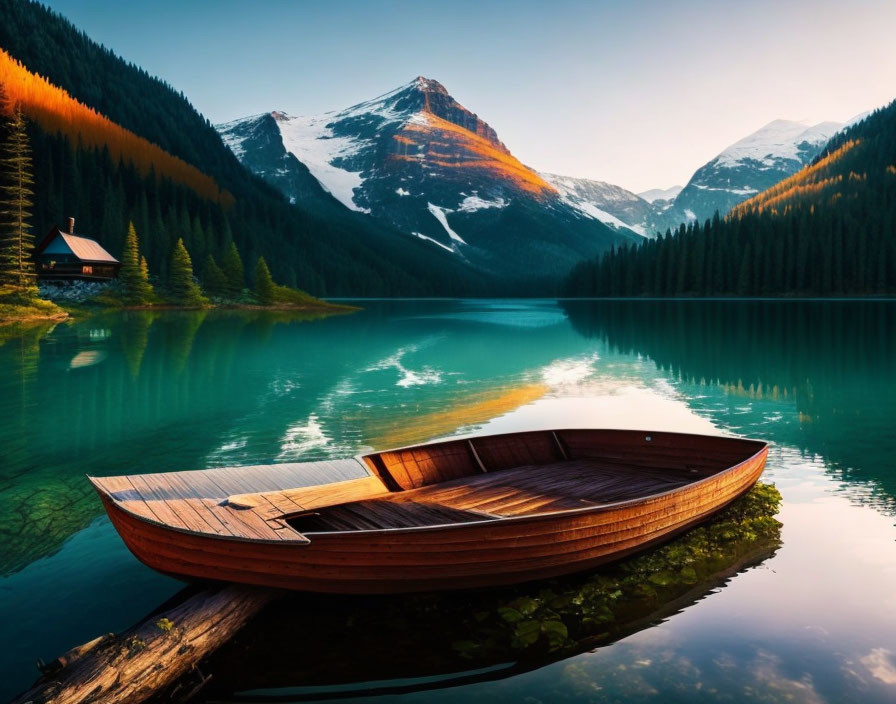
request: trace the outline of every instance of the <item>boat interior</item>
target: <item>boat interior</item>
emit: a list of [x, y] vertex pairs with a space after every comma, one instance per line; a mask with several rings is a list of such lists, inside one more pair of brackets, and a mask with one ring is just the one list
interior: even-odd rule
[[101, 493], [130, 514], [183, 531], [244, 539], [307, 542], [309, 533], [403, 529], [521, 517], [611, 504], [665, 492], [705, 478], [749, 459], [765, 446], [763, 442], [733, 438], [617, 430], [548, 430], [456, 439], [338, 460], [91, 478]]
[[327, 506], [286, 517], [287, 524], [303, 534], [339, 531], [379, 530], [431, 526], [533, 515], [604, 505], [654, 495], [703, 479], [747, 459], [764, 447], [762, 442], [729, 438], [620, 431], [561, 430], [528, 432], [449, 441], [362, 456], [363, 461], [390, 491], [386, 495]]

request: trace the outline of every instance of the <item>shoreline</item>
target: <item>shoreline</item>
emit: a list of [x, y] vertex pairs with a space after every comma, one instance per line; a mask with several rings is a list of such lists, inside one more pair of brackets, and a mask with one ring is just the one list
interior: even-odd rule
[[196, 306], [180, 306], [172, 304], [129, 306], [107, 306], [88, 302], [68, 305], [60, 305], [51, 302], [56, 310], [41, 311], [30, 306], [15, 306], [22, 311], [0, 317], [0, 327], [23, 323], [62, 322], [93, 314], [126, 311], [157, 311], [161, 312], [213, 310], [234, 311], [314, 312], [335, 314], [356, 312], [363, 309], [357, 306], [334, 303], [308, 304], [278, 304], [267, 306], [256, 304], [225, 303]]
[[91, 306], [84, 303], [84, 310], [103, 312], [130, 311], [187, 311], [210, 310], [246, 310], [269, 311], [318, 311], [349, 312], [361, 310], [361, 307], [336, 304], [309, 304], [305, 305], [281, 304], [266, 306], [258, 304], [237, 304], [224, 303], [193, 306], [182, 306], [170, 304], [124, 306]]
[[67, 311], [63, 310], [61, 312], [50, 314], [40, 314], [0, 318], [0, 327], [21, 323], [44, 322], [61, 322], [69, 319], [73, 316]]

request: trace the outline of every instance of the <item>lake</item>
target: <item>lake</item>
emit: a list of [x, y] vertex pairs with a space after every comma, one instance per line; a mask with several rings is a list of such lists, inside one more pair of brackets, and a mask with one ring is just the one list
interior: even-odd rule
[[[396, 600], [297, 596], [262, 617], [211, 663], [215, 699], [292, 701], [339, 697], [424, 702], [523, 700], [534, 702], [893, 702], [896, 689], [896, 302], [878, 301], [363, 301], [360, 313], [318, 319], [258, 312], [131, 312], [97, 316], [67, 324], [0, 330], [0, 699], [6, 699], [34, 680], [36, 659], [50, 660], [75, 645], [135, 623], [183, 586], [142, 566], [123, 547], [84, 476], [321, 459], [460, 434], [552, 427], [619, 427], [746, 435], [773, 442], [764, 478], [783, 493], [781, 543], [741, 563], [720, 566], [718, 575], [676, 603], [658, 604], [568, 657], [464, 667], [441, 656], [452, 625], [419, 599], [408, 617]], [[449, 603], [454, 615], [476, 601], [473, 596], [454, 595]], [[365, 650], [385, 662], [380, 670], [365, 664]]]

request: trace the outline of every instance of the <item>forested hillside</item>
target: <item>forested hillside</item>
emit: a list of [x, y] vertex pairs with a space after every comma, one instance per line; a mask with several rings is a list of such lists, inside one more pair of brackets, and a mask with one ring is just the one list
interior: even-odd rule
[[[30, 130], [35, 167], [35, 230], [39, 239], [52, 224], [70, 215], [76, 217], [78, 230], [97, 239], [113, 253], [119, 255], [129, 219], [135, 222], [152, 272], [163, 274], [174, 242], [181, 236], [195, 261], [202, 261], [207, 254], [220, 255], [232, 239], [249, 269], [257, 257], [264, 256], [277, 280], [322, 295], [437, 295], [479, 293], [492, 283], [478, 279], [448, 255], [362, 215], [343, 211], [325, 199], [290, 206], [283, 196], [241, 166], [206, 119], [179, 92], [97, 44], [63, 18], [43, 6], [26, 0], [0, 0], [0, 49], [48, 82], [47, 95], [67, 95], [90, 110], [77, 109], [56, 120], [32, 118]], [[96, 137], [118, 130], [143, 138], [137, 143]], [[170, 164], [180, 164], [190, 178], [179, 177]]]
[[72, 142], [84, 148], [105, 148], [116, 161], [120, 159], [133, 163], [144, 176], [154, 170], [161, 176], [188, 187], [204, 197], [229, 206], [233, 200], [231, 195], [221, 191], [214, 180], [183, 160], [171, 155], [155, 145], [118, 125], [70, 96], [66, 92], [50, 83], [44, 78], [29, 71], [6, 52], [0, 49], [0, 80], [8, 101], [7, 112], [14, 105], [20, 108], [28, 119], [33, 120], [45, 133], [65, 135]]
[[633, 246], [622, 247], [574, 268], [563, 287], [567, 296], [648, 296], [801, 295], [816, 296], [896, 294], [896, 101], [835, 136], [816, 160], [793, 176], [738, 206], [725, 218], [693, 224], [659, 238]]

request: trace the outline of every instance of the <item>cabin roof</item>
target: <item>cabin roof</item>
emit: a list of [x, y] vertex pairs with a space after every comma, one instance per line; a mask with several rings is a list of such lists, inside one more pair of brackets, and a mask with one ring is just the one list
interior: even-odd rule
[[96, 262], [119, 263], [117, 259], [107, 252], [99, 243], [92, 239], [63, 232], [56, 226], [51, 232], [40, 248], [38, 253], [58, 253], [70, 253], [83, 261]]

